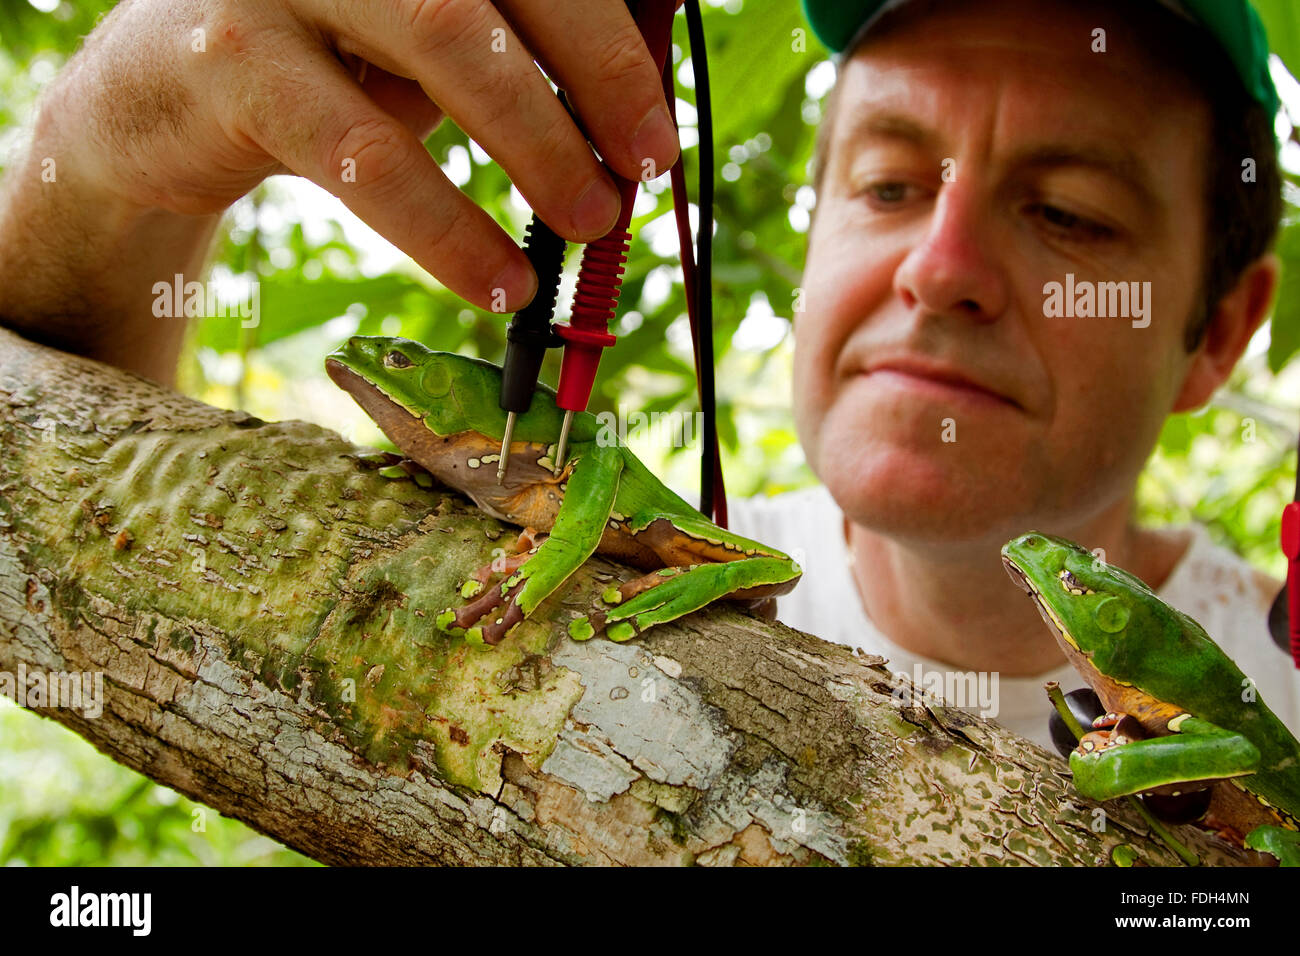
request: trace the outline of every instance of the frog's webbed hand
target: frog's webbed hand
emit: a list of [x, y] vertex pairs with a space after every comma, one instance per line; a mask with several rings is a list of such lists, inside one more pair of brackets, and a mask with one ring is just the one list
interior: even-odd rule
[[613, 507], [623, 460], [617, 448], [594, 445], [578, 461], [567, 482], [565, 497], [550, 534], [540, 546], [520, 556], [513, 573], [498, 585], [493, 585], [474, 601], [458, 609], [448, 608], [438, 618], [439, 626], [463, 628], [467, 634], [490, 644], [497, 644], [510, 629], [523, 620], [593, 554], [599, 543]]
[[[512, 574], [534, 554], [538, 551], [546, 536], [531, 528], [525, 528], [516, 539], [513, 553], [504, 557], [498, 557], [474, 570], [461, 588], [462, 596], [470, 600], [455, 609], [447, 609], [439, 619], [440, 623], [447, 621], [450, 613], [450, 625], [469, 631], [478, 621], [502, 604], [506, 598], [501, 588], [488, 585], [495, 579], [499, 580]], [[481, 630], [475, 633], [481, 636]]]

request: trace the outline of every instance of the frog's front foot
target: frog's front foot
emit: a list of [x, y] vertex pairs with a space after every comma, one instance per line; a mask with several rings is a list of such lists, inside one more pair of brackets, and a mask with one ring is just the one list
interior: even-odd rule
[[[515, 600], [524, 583], [509, 577], [503, 584], [491, 586], [476, 599], [458, 607], [445, 609], [438, 619], [439, 626], [459, 628], [490, 645], [496, 645], [502, 640], [508, 630], [523, 620], [524, 614]], [[503, 611], [497, 612], [503, 604], [507, 605]], [[485, 618], [489, 619], [486, 624], [481, 623]]]
[[[461, 595], [469, 600], [461, 606], [445, 608], [436, 621], [440, 627], [461, 629], [469, 636], [491, 645], [499, 643], [509, 629], [524, 619], [524, 615], [515, 600], [524, 583], [516, 573], [536, 552], [546, 537], [527, 527], [516, 540], [514, 553], [497, 558], [473, 571], [461, 589]], [[504, 576], [504, 583], [489, 584], [497, 576]], [[492, 616], [504, 603], [505, 611]]]

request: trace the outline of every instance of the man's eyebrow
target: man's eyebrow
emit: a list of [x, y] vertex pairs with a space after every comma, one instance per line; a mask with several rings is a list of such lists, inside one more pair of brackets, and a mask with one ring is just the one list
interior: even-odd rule
[[1047, 144], [1026, 149], [1014, 155], [1009, 164], [1011, 168], [1020, 170], [1045, 169], [1076, 166], [1094, 169], [1109, 175], [1130, 187], [1142, 202], [1154, 207], [1162, 205], [1148, 166], [1134, 152], [1119, 144], [1107, 146], [1097, 145]]
[[864, 139], [873, 138], [899, 139], [908, 141], [920, 146], [928, 146], [936, 144], [939, 138], [938, 133], [934, 130], [901, 113], [874, 111], [856, 115], [846, 129], [844, 142], [850, 146]]

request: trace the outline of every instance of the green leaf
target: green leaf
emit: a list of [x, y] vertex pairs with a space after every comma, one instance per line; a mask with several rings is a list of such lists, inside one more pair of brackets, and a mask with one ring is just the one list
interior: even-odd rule
[[1293, 75], [1300, 75], [1300, 10], [1294, 0], [1254, 0], [1254, 5], [1259, 13], [1264, 24], [1268, 37], [1270, 49], [1280, 57]]
[[[259, 347], [345, 314], [352, 305], [360, 304], [366, 307], [368, 317], [380, 316], [400, 310], [406, 295], [425, 292], [423, 285], [408, 277], [396, 274], [358, 280], [324, 279], [308, 281], [287, 272], [260, 280], [260, 320], [258, 326], [251, 330]], [[236, 351], [240, 345], [243, 321], [239, 315], [225, 317], [210, 317], [199, 320], [197, 344], [221, 351]]]
[[1276, 374], [1300, 348], [1300, 222], [1284, 227], [1277, 242], [1276, 251], [1282, 263], [1281, 278], [1276, 302], [1270, 324], [1270, 341], [1268, 360], [1270, 369]]
[[[742, 142], [764, 129], [763, 121], [774, 113], [793, 77], [801, 76], [821, 59], [820, 47], [810, 37], [797, 5], [786, 0], [746, 0], [742, 16], [714, 12], [704, 20], [714, 125], [714, 139], [720, 150], [732, 143]], [[794, 32], [798, 27], [805, 30], [805, 52], [793, 51]]]

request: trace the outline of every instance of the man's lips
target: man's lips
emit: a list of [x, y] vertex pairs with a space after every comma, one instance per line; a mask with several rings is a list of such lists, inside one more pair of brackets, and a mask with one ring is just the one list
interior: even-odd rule
[[857, 373], [870, 377], [878, 373], [898, 379], [905, 384], [919, 387], [935, 386], [956, 396], [964, 395], [975, 400], [990, 400], [1020, 409], [1019, 403], [1002, 392], [953, 367], [929, 360], [900, 356], [891, 358], [883, 358], [870, 362]]

